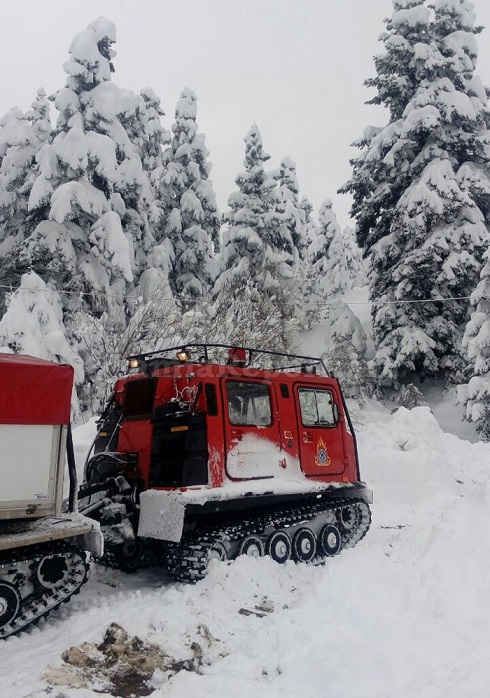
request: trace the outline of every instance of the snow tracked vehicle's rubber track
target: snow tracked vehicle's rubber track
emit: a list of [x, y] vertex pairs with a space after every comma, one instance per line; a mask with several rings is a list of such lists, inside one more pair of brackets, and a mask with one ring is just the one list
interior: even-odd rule
[[85, 553], [78, 548], [64, 542], [56, 542], [17, 549], [0, 553], [0, 640], [18, 632], [47, 615], [78, 592], [87, 578], [88, 565], [85, 559]]
[[299, 562], [318, 564], [348, 548], [352, 547], [364, 537], [369, 529], [371, 521], [370, 507], [362, 497], [319, 500], [309, 498], [292, 503], [286, 502], [263, 508], [246, 510], [241, 517], [235, 514], [198, 524], [195, 531], [185, 533], [179, 543], [174, 543], [148, 540], [139, 540], [130, 545], [106, 545], [101, 563], [114, 568], [129, 572], [145, 567], [164, 564], [173, 580], [186, 582], [195, 582], [205, 577], [210, 559], [231, 560], [242, 554], [258, 557], [268, 555], [277, 562], [282, 563], [290, 559]]
[[284, 506], [261, 514], [255, 518], [252, 513], [241, 521], [231, 521], [221, 525], [205, 527], [196, 534], [185, 535], [179, 544], [167, 544], [165, 560], [169, 573], [176, 581], [195, 582], [205, 577], [210, 559], [231, 560], [242, 554], [258, 557], [266, 554], [279, 563], [292, 559], [296, 561], [317, 564], [349, 547], [353, 547], [368, 531], [371, 521], [370, 507], [362, 500], [350, 500], [323, 502], [313, 505]]

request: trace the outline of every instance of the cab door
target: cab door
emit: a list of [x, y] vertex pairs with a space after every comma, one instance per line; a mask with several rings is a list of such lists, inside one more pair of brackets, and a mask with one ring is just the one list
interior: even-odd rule
[[332, 388], [309, 384], [303, 384], [297, 383], [295, 387], [295, 397], [297, 412], [300, 458], [301, 468], [306, 476], [324, 478], [334, 475], [338, 478], [347, 468], [348, 460], [345, 456], [341, 423], [339, 417], [339, 397]]
[[273, 477], [281, 472], [282, 458], [279, 437], [279, 423], [276, 412], [276, 402], [272, 384], [266, 380], [254, 380], [241, 378], [222, 378], [222, 393], [224, 408], [226, 451], [226, 473], [231, 479], [244, 480]]

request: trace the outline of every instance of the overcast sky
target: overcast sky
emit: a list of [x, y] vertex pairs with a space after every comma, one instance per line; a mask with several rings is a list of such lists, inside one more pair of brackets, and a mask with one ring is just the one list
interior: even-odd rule
[[[372, 57], [383, 50], [377, 38], [384, 28], [383, 19], [392, 14], [392, 0], [138, 0], [0, 0], [3, 33], [0, 45], [0, 114], [17, 105], [26, 111], [40, 86], [50, 94], [65, 84], [64, 64], [72, 37], [101, 14], [116, 23], [117, 35], [114, 82], [119, 86], [137, 91], [149, 84], [160, 97], [166, 114], [165, 127], [170, 128], [177, 99], [184, 86], [192, 88], [198, 96], [198, 126], [205, 135], [213, 168], [211, 175], [222, 211], [229, 195], [235, 188], [234, 179], [242, 167], [244, 152], [243, 138], [254, 121], [258, 125], [273, 168], [288, 154], [296, 163], [301, 193], [309, 197], [316, 209], [325, 197], [332, 198], [341, 225], [349, 224], [349, 197], [335, 193], [350, 176], [349, 158], [355, 153], [348, 145], [370, 124], [383, 125], [387, 120], [381, 109], [363, 104], [373, 94], [362, 85], [365, 79], [374, 74]], [[478, 71], [486, 85], [490, 85], [490, 0], [474, 0], [478, 23], [489, 28], [478, 36], [480, 52]]]

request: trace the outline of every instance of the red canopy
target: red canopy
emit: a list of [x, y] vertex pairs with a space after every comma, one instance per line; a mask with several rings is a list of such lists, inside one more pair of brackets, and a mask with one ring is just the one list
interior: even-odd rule
[[25, 355], [0, 353], [0, 424], [34, 424], [45, 425], [68, 424], [70, 420], [70, 407], [74, 372], [72, 367]]

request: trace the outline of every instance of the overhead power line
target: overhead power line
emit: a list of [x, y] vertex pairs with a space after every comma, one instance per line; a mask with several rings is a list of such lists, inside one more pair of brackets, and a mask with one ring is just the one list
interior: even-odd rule
[[365, 302], [355, 302], [347, 301], [347, 305], [363, 305], [376, 303], [377, 304], [410, 304], [423, 303], [446, 302], [450, 302], [463, 300], [467, 300], [471, 299], [471, 296], [459, 296], [457, 297], [442, 297], [422, 299], [414, 299], [392, 300], [377, 300]]
[[[346, 301], [345, 297], [322, 302], [322, 305], [334, 305], [339, 302], [343, 302], [349, 305], [370, 305], [374, 303], [379, 304], [391, 304], [395, 305], [404, 304], [430, 303], [441, 302], [454, 302], [464, 300], [470, 300], [472, 296], [458, 296], [456, 297], [444, 297], [417, 299], [390, 299], [363, 301]], [[46, 288], [42, 289], [38, 288], [14, 287], [0, 283], [0, 288], [12, 293], [19, 290], [24, 291], [54, 293], [61, 295], [72, 295], [82, 297], [101, 297], [109, 299], [120, 299], [121, 295], [115, 295], [107, 294], [102, 291], [85, 292], [81, 291], [72, 291]], [[163, 302], [174, 302], [179, 300], [186, 301], [191, 300], [183, 296], [176, 296], [169, 298], [158, 298]], [[133, 296], [130, 294], [123, 298], [129, 300], [137, 300], [141, 294]], [[212, 301], [201, 299], [200, 302], [211, 303]]]
[[[114, 295], [108, 294], [102, 291], [94, 291], [90, 292], [65, 290], [49, 288], [29, 288], [20, 286], [15, 288], [11, 286], [3, 284], [0, 284], [0, 288], [8, 291], [12, 293], [18, 291], [29, 291], [37, 293], [39, 292], [54, 293], [61, 295], [71, 295], [81, 297], [98, 297], [120, 299], [122, 295]], [[141, 294], [135, 295], [133, 296], [130, 294], [123, 297], [128, 300], [137, 300]], [[175, 298], [161, 298], [162, 301], [175, 301]]]

